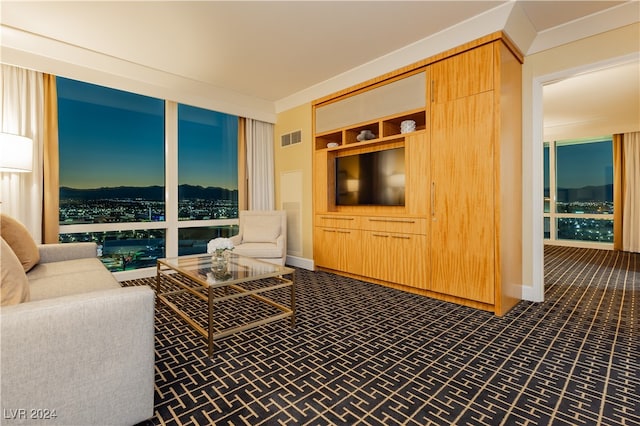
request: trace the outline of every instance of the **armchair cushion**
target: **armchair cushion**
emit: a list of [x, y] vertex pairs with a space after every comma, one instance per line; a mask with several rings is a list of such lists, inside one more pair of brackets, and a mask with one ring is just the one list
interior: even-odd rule
[[19, 304], [19, 303], [29, 301], [30, 296], [28, 280], [22, 265], [18, 258], [3, 238], [0, 238], [0, 305], [3, 306]]
[[38, 248], [27, 228], [21, 223], [15, 219], [4, 214], [0, 214], [0, 234], [11, 248], [20, 261], [23, 267], [25, 272], [28, 271], [39, 262], [40, 258]]
[[268, 242], [275, 243], [276, 239], [281, 233], [281, 218], [277, 216], [263, 215], [265, 216], [255, 216], [245, 219], [242, 231], [242, 243], [259, 243]]
[[233, 251], [241, 255], [250, 257], [259, 258], [281, 258], [286, 254], [283, 251], [283, 247], [276, 244], [266, 242], [268, 243], [244, 243]]

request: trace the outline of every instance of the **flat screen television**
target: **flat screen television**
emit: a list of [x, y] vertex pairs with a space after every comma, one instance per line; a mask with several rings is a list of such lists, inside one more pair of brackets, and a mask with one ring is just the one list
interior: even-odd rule
[[405, 147], [399, 147], [372, 152], [336, 157], [335, 162], [336, 205], [343, 206], [367, 205], [386, 206], [405, 206]]

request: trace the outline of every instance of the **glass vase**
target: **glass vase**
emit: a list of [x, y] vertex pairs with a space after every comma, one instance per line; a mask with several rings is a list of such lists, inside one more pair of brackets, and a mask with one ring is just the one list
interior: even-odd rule
[[220, 254], [214, 254], [212, 257], [212, 269], [214, 273], [223, 273], [227, 271], [227, 260], [226, 256], [222, 253]]

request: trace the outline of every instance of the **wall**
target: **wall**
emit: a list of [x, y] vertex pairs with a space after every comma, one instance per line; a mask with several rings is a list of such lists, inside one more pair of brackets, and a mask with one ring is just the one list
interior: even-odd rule
[[[301, 203], [300, 219], [301, 223], [301, 252], [291, 255], [292, 248], [290, 243], [288, 249], [290, 255], [287, 263], [312, 269], [313, 250], [312, 229], [313, 214], [312, 197], [312, 115], [311, 102], [277, 114], [274, 132], [275, 150], [274, 148], [276, 196], [276, 208], [283, 208], [283, 202], [300, 199]], [[298, 144], [282, 147], [280, 141], [281, 135], [293, 132], [301, 129], [302, 135], [302, 142]], [[302, 180], [300, 186], [290, 180], [297, 179], [299, 175]], [[302, 194], [292, 194], [288, 191], [297, 191], [299, 187]]]
[[542, 300], [544, 292], [543, 277], [543, 223], [542, 219], [543, 205], [543, 149], [542, 87], [544, 83], [628, 61], [637, 60], [640, 56], [640, 24], [636, 23], [560, 46], [525, 57], [523, 71], [523, 194], [527, 194], [523, 200], [523, 297], [528, 300]]

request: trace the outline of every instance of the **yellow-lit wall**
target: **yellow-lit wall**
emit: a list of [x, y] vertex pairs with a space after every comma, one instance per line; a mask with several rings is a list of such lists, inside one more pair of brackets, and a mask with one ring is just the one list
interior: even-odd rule
[[[283, 197], [281, 181], [283, 173], [301, 171], [302, 179], [302, 207], [301, 212], [302, 234], [302, 257], [309, 260], [313, 259], [312, 220], [312, 163], [312, 113], [311, 104], [307, 103], [278, 114], [274, 130], [275, 150], [274, 154], [275, 164], [276, 204], [277, 208], [282, 208], [282, 201]], [[281, 147], [281, 135], [293, 132], [301, 129], [302, 135], [302, 143]]]

